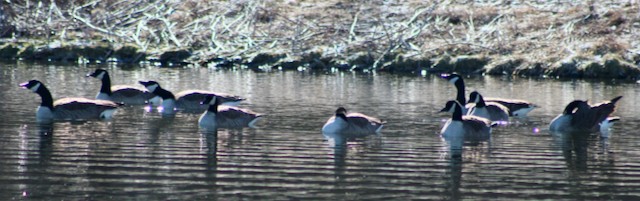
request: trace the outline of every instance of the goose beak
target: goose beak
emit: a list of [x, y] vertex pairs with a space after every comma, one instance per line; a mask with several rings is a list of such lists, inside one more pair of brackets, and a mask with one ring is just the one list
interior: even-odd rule
[[139, 81], [139, 83], [145, 86], [149, 83], [146, 81]]
[[19, 86], [23, 88], [27, 88], [27, 87], [29, 83], [30, 82], [22, 82], [24, 83], [20, 83]]

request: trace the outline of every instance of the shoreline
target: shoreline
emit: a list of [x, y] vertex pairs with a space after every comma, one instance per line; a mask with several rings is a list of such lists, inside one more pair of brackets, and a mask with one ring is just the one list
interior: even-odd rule
[[374, 61], [369, 58], [359, 57], [343, 62], [338, 62], [336, 58], [328, 58], [315, 54], [302, 56], [300, 60], [290, 60], [286, 55], [278, 54], [260, 53], [251, 58], [211, 58], [205, 61], [193, 62], [192, 53], [185, 51], [172, 51], [164, 52], [158, 57], [154, 57], [138, 50], [132, 46], [126, 46], [116, 49], [105, 46], [80, 46], [36, 47], [30, 44], [21, 43], [6, 43], [0, 49], [0, 61], [5, 62], [62, 63], [96, 64], [107, 63], [113, 63], [117, 65], [148, 65], [164, 67], [205, 67], [227, 69], [248, 69], [260, 71], [288, 70], [335, 71], [381, 72], [396, 74], [411, 74], [418, 75], [423, 74], [458, 73], [466, 75], [482, 75], [505, 76], [594, 79], [640, 80], [640, 69], [617, 54], [608, 54], [596, 59], [579, 58], [549, 63], [530, 61], [524, 58], [506, 57], [495, 58], [478, 55], [469, 56], [465, 55], [454, 57], [446, 55], [438, 58], [430, 58], [404, 59], [402, 55], [398, 55], [394, 58], [383, 58], [384, 66], [378, 69], [370, 68]]

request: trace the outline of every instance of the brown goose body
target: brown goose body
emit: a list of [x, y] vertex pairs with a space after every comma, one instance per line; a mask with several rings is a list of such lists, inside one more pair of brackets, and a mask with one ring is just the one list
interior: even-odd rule
[[99, 119], [108, 119], [112, 116], [103, 113], [109, 110], [115, 110], [118, 106], [117, 104], [111, 101], [90, 99], [82, 98], [63, 98], [55, 101], [53, 105], [54, 106], [53, 111], [54, 119], [67, 120], [76, 120]]
[[180, 92], [176, 94], [176, 108], [186, 110], [188, 111], [201, 112], [207, 109], [209, 105], [203, 104], [199, 104], [203, 101], [207, 95], [213, 95], [217, 97], [222, 105], [236, 106], [242, 101], [246, 99], [234, 95], [223, 93], [214, 92], [202, 90], [186, 90]]
[[603, 102], [593, 105], [591, 105], [584, 101], [579, 104], [571, 121], [571, 124], [575, 129], [588, 131], [591, 132], [600, 131], [600, 123], [608, 119], [615, 110], [617, 101], [623, 97], [619, 96], [611, 100]]

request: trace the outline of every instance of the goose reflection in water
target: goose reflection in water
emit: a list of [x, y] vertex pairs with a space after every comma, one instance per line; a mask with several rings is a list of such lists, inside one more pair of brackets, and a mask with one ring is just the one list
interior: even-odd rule
[[[491, 148], [490, 144], [491, 134], [478, 135], [474, 133], [458, 133], [460, 134], [448, 135], [441, 135], [441, 137], [446, 144], [445, 146], [450, 157], [448, 158], [449, 162], [449, 168], [446, 175], [448, 178], [445, 188], [449, 193], [445, 199], [446, 200], [460, 200], [461, 193], [460, 192], [460, 188], [462, 185], [463, 163], [463, 152], [466, 147], [482, 147], [483, 142], [488, 142], [488, 152]], [[484, 150], [482, 149], [478, 150], [472, 150], [472, 152]], [[481, 154], [475, 153], [473, 155], [479, 155]]]
[[355, 141], [359, 139], [363, 139], [369, 136], [379, 136], [379, 134], [372, 133], [364, 134], [356, 134], [334, 133], [323, 133], [323, 135], [327, 141], [328, 145], [333, 148], [334, 164], [334, 176], [339, 179], [343, 175], [346, 165], [346, 157], [348, 153], [349, 146], [349, 142]]
[[39, 137], [38, 152], [39, 156], [39, 166], [42, 167], [46, 167], [50, 162], [51, 157], [53, 150], [53, 143], [54, 127], [54, 123], [37, 123], [37, 125]]
[[[558, 132], [550, 131], [555, 144], [561, 151], [569, 172], [574, 174], [588, 171], [589, 162], [602, 163], [601, 166], [611, 165], [613, 157], [609, 157], [608, 142], [608, 138], [600, 137], [599, 139], [598, 136], [585, 131], [586, 132]], [[598, 157], [596, 158], [589, 158], [589, 153], [591, 148], [597, 140], [599, 144], [594, 146], [601, 148], [598, 150], [592, 150], [591, 152], [597, 153]]]
[[205, 152], [207, 157], [205, 167], [207, 173], [208, 181], [215, 181], [216, 177], [217, 165], [217, 150], [218, 130], [200, 130], [200, 146], [201, 152]]

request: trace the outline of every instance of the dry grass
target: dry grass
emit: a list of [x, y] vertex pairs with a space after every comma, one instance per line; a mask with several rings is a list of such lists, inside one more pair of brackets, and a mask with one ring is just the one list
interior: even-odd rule
[[537, 61], [552, 62], [577, 54], [600, 55], [613, 52], [623, 54], [640, 52], [638, 41], [640, 37], [640, 7], [638, 1], [541, 1], [517, 3], [484, 1], [421, 1], [417, 0], [389, 1], [304, 0], [260, 1], [245, 0], [219, 1], [188, 0], [184, 1], [166, 0], [157, 1], [91, 0], [51, 1], [2, 2], [2, 12], [7, 19], [1, 26], [11, 28], [14, 39], [39, 38], [64, 41], [107, 41], [115, 46], [134, 44], [143, 50], [152, 54], [159, 54], [168, 50], [185, 49], [191, 51], [196, 59], [205, 60], [212, 57], [236, 57], [247, 58], [263, 52], [284, 54], [292, 58], [300, 57], [314, 53], [340, 61], [357, 54], [369, 55], [375, 69], [381, 67], [383, 58], [388, 55], [401, 54], [407, 58], [433, 58], [439, 55], [463, 55], [480, 54], [488, 56], [500, 56], [517, 55]]

